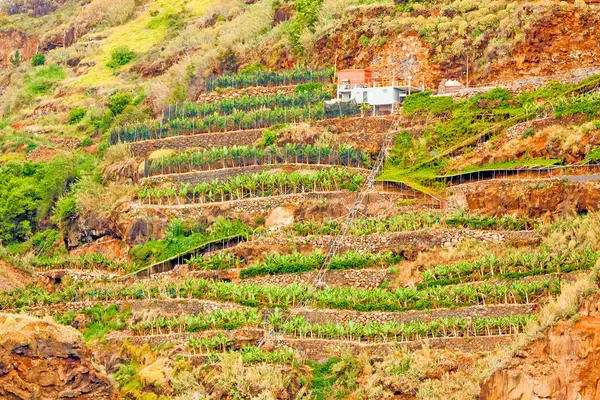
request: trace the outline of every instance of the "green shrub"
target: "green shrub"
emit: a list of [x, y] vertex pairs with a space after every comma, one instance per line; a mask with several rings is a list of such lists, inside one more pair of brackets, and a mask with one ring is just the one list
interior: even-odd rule
[[294, 89], [294, 92], [297, 94], [308, 92], [312, 92], [316, 91], [323, 90], [327, 87], [324, 83], [314, 82], [308, 82], [310, 83], [305, 83], [297, 85]]
[[124, 46], [120, 46], [115, 48], [111, 52], [111, 60], [107, 63], [107, 67], [113, 69], [117, 69], [127, 64], [135, 57], [135, 53], [128, 48], [130, 47]]
[[361, 47], [365, 47], [369, 46], [369, 45], [371, 41], [369, 37], [363, 34], [359, 39], [359, 43]]
[[90, 137], [86, 137], [79, 143], [78, 147], [84, 148], [82, 147], [88, 147], [94, 144], [91, 138]]
[[48, 163], [38, 163], [26, 162], [21, 164], [13, 163], [4, 164], [0, 168], [0, 216], [0, 241], [6, 243], [24, 240], [30, 237], [35, 232], [37, 223], [48, 216], [53, 204], [78, 177], [77, 166], [72, 159], [59, 157]]
[[52, 64], [45, 67], [41, 67], [35, 71], [34, 75], [29, 75], [25, 77], [25, 89], [26, 93], [32, 96], [38, 96], [46, 94], [56, 85], [56, 82], [65, 78], [65, 74], [61, 67], [55, 64]]
[[274, 130], [270, 129], [265, 129], [263, 133], [263, 144], [265, 147], [274, 145], [276, 142], [278, 134], [278, 132]]
[[87, 111], [83, 108], [75, 108], [71, 110], [70, 109], [69, 118], [69, 124], [76, 124], [80, 122], [85, 116]]
[[129, 93], [117, 92], [109, 97], [108, 102], [108, 109], [112, 112], [114, 116], [121, 114], [128, 105], [132, 104], [133, 100], [133, 96]]
[[244, 68], [240, 70], [240, 74], [249, 74], [268, 70], [268, 68], [262, 64], [258, 62], [249, 65]]
[[435, 115], [441, 114], [452, 110], [453, 106], [453, 98], [443, 96], [437, 97], [433, 97], [430, 91], [425, 92], [418, 93], [407, 96], [403, 104], [403, 111], [405, 115], [410, 115], [419, 112], [428, 112]]
[[72, 196], [64, 196], [60, 198], [57, 202], [55, 206], [54, 216], [56, 221], [64, 221], [73, 218], [77, 213], [77, 206], [76, 202], [75, 197], [71, 195]]
[[37, 66], [44, 65], [45, 63], [45, 55], [42, 53], [38, 53], [32, 56], [32, 66], [36, 67]]
[[523, 132], [522, 137], [523, 139], [527, 138], [532, 137], [535, 135], [535, 130], [533, 128], [529, 128]]

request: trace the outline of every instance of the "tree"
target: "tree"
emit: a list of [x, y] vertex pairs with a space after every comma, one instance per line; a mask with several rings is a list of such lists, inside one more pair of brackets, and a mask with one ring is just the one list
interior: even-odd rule
[[20, 66], [22, 60], [21, 58], [21, 54], [19, 50], [16, 50], [10, 57], [10, 62], [16, 67]]

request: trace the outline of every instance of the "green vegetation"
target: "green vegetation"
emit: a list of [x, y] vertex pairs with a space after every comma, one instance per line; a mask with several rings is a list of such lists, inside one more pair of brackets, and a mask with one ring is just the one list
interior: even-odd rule
[[107, 67], [108, 67], [114, 70], [118, 69], [123, 66], [129, 63], [135, 57], [135, 53], [128, 48], [130, 47], [124, 46], [120, 46], [115, 48], [111, 51], [111, 60], [107, 63]]
[[[371, 322], [364, 324], [354, 322], [340, 323], [310, 323], [302, 316], [295, 316], [289, 319], [285, 318], [277, 309], [268, 319], [268, 325], [276, 330], [288, 335], [321, 339], [340, 339], [344, 340], [405, 342], [434, 337], [457, 337], [511, 334], [522, 332], [529, 322], [535, 320], [534, 315], [516, 315], [505, 317], [484, 317], [466, 318], [456, 317], [437, 319], [427, 322], [420, 321], [404, 322], [393, 321], [382, 323]], [[177, 316], [170, 318], [161, 317], [153, 318], [137, 323], [130, 328], [136, 335], [147, 335], [189, 332], [199, 332], [209, 330], [231, 330], [246, 327], [259, 327], [263, 323], [263, 317], [255, 308], [242, 311], [234, 310], [219, 310], [208, 314]]]
[[112, 130], [110, 134], [110, 144], [124, 143], [162, 138], [186, 134], [218, 132], [266, 128], [281, 124], [315, 121], [327, 118], [354, 116], [360, 113], [360, 106], [350, 103], [343, 107], [335, 107], [330, 110], [326, 110], [323, 102], [314, 105], [310, 104], [304, 107], [298, 107], [262, 109], [247, 112], [237, 111], [228, 115], [221, 115], [217, 113], [201, 118], [174, 118], [165, 123], [159, 121], [129, 126], [120, 126]]
[[150, 240], [142, 245], [135, 246], [131, 249], [130, 254], [133, 263], [137, 265], [145, 265], [155, 262], [165, 260], [182, 253], [197, 248], [206, 243], [223, 238], [238, 235], [243, 235], [248, 234], [250, 229], [238, 220], [232, 220], [220, 217], [208, 227], [197, 224], [189, 224], [177, 219], [173, 220], [166, 229], [166, 236], [164, 240]]
[[289, 143], [280, 147], [272, 145], [265, 148], [244, 146], [236, 146], [219, 148], [215, 147], [192, 152], [184, 152], [156, 159], [147, 160], [145, 166], [145, 176], [180, 173], [199, 170], [203, 171], [224, 168], [230, 168], [254, 165], [265, 165], [288, 164], [288, 163], [341, 165], [355, 167], [370, 168], [369, 156], [360, 149], [356, 149], [346, 145], [337, 147], [293, 144]]
[[38, 66], [46, 64], [45, 63], [45, 55], [42, 53], [37, 53], [32, 56], [32, 66], [34, 67]]
[[70, 110], [69, 115], [69, 123], [72, 124], [76, 124], [80, 122], [85, 116], [87, 111], [83, 108], [75, 108]]
[[191, 270], [219, 270], [236, 268], [244, 261], [230, 253], [218, 253], [213, 256], [207, 256], [203, 255], [193, 256], [188, 260], [186, 260], [186, 263]]
[[331, 90], [321, 84], [306, 84], [312, 86], [303, 86], [303, 89], [290, 94], [279, 93], [274, 94], [250, 96], [246, 95], [239, 97], [228, 98], [213, 102], [189, 103], [185, 103], [181, 105], [172, 106], [163, 111], [163, 121], [178, 118], [191, 118], [212, 116], [213, 114], [228, 115], [242, 111], [246, 112], [266, 108], [270, 109], [279, 108], [286, 108], [303, 107], [317, 104], [323, 101], [331, 99], [332, 95]]
[[11, 163], [0, 166], [0, 216], [0, 242], [5, 244], [17, 241], [23, 241], [30, 237], [36, 230], [37, 223], [49, 217], [55, 202], [64, 194], [79, 175], [76, 159], [72, 158], [55, 158], [51, 163], [38, 163], [26, 162], [21, 164]]
[[138, 197], [143, 203], [163, 205], [198, 203], [220, 202], [250, 198], [274, 196], [312, 192], [326, 192], [342, 190], [357, 191], [364, 179], [363, 175], [357, 174], [341, 168], [330, 168], [307, 173], [302, 173], [295, 171], [288, 173], [275, 173], [263, 172], [254, 174], [240, 175], [223, 181], [203, 182], [193, 186], [188, 183], [181, 183], [177, 186], [173, 185], [168, 187], [145, 187], [138, 192]]
[[[384, 173], [379, 179], [406, 183], [412, 186], [435, 183], [435, 177], [440, 177], [448, 162], [447, 156], [458, 150], [467, 149], [479, 140], [492, 136], [515, 124], [535, 117], [543, 111], [553, 111], [556, 118], [569, 115], [585, 114], [592, 118], [600, 109], [597, 93], [584, 93], [595, 86], [600, 78], [596, 76], [592, 76], [574, 85], [554, 82], [537, 90], [515, 95], [500, 87], [468, 99], [454, 100], [448, 97], [432, 97], [430, 92], [418, 93], [410, 96], [405, 100], [403, 112], [407, 118], [422, 120], [434, 120], [433, 126], [427, 128], [419, 139], [415, 139], [409, 132], [401, 132], [396, 138], [396, 142]], [[551, 165], [559, 160], [524, 160], [506, 162], [505, 165], [489, 165], [482, 167], [471, 167], [463, 172], [476, 171], [500, 167], [507, 168], [532, 165]]]
[[40, 67], [36, 69], [33, 75], [28, 75], [24, 78], [25, 88], [25, 92], [32, 97], [48, 94], [55, 86], [57, 82], [65, 78], [65, 74], [62, 68], [55, 64], [51, 64], [51, 65]]
[[528, 251], [510, 254], [500, 259], [493, 254], [473, 262], [465, 262], [449, 265], [439, 265], [424, 272], [422, 276], [422, 287], [445, 285], [487, 279], [517, 278], [535, 275], [543, 275], [553, 273], [567, 273], [582, 270], [591, 270], [600, 256], [597, 252], [586, 249], [580, 253], [566, 251], [560, 254], [552, 254], [547, 251], [532, 252]]
[[85, 326], [80, 328], [86, 341], [98, 340], [102, 341], [108, 333], [125, 329], [127, 325], [126, 321], [131, 316], [131, 310], [128, 308], [121, 309], [118, 305], [110, 305], [108, 306], [96, 305], [91, 308], [86, 308], [76, 313], [72, 310], [62, 314], [55, 315], [54, 319], [59, 323], [66, 325], [72, 325], [78, 313], [87, 316]]
[[254, 307], [265, 306], [284, 308], [301, 304], [312, 307], [342, 309], [361, 311], [403, 311], [490, 304], [522, 304], [538, 301], [543, 297], [560, 293], [561, 277], [546, 277], [541, 279], [525, 282], [509, 280], [505, 281], [485, 282], [475, 285], [471, 283], [465, 284], [432, 287], [422, 290], [415, 288], [399, 288], [394, 290], [378, 289], [339, 288], [329, 287], [317, 290], [305, 285], [270, 286], [253, 284], [239, 284], [228, 282], [218, 282], [202, 279], [189, 279], [176, 281], [126, 282], [114, 282], [109, 286], [96, 282], [87, 283], [79, 282], [66, 286], [52, 293], [37, 287], [22, 289], [16, 289], [11, 292], [0, 292], [0, 309], [17, 308], [57, 304], [73, 301], [87, 301], [186, 298], [204, 299], [231, 302]]
[[273, 71], [275, 72], [259, 70], [247, 71], [242, 71], [236, 74], [227, 74], [209, 79], [206, 83], [206, 91], [212, 91], [221, 88], [237, 88], [253, 86], [279, 86], [294, 85], [311, 82], [322, 82], [329, 83], [335, 72], [334, 68], [320, 70], [302, 69], [298, 68], [293, 70]]
[[[265, 254], [263, 260], [243, 269], [240, 273], [240, 278], [246, 279], [264, 275], [274, 275], [290, 273], [300, 273], [312, 271], [320, 268], [325, 260], [325, 255], [318, 251], [315, 251], [307, 255], [296, 252], [289, 254]], [[328, 270], [336, 270], [357, 269], [377, 266], [381, 267], [385, 267], [393, 265], [403, 260], [402, 256], [395, 256], [391, 252], [379, 253], [361, 253], [354, 251], [350, 251], [333, 257], [328, 265]]]
[[[33, 264], [35, 269], [43, 271], [47, 270], [60, 269], [91, 270], [99, 270], [115, 272], [127, 272], [133, 267], [128, 263], [115, 261], [107, 258], [97, 253], [89, 253], [77, 256], [69, 256], [65, 255], [57, 256], [40, 256], [36, 258]], [[54, 232], [58, 234], [58, 230]]]
[[[380, 233], [414, 231], [437, 226], [445, 226], [453, 228], [460, 228], [499, 230], [533, 230], [540, 224], [537, 220], [525, 217], [513, 217], [507, 216], [495, 217], [473, 214], [473, 215], [458, 211], [450, 215], [434, 212], [416, 212], [399, 215], [387, 218], [361, 218], [355, 219], [349, 229], [347, 234], [359, 236], [370, 235]], [[300, 236], [315, 235], [331, 235], [340, 233], [343, 222], [332, 220], [316, 223], [310, 220], [296, 222], [284, 230]]]
[[137, 323], [131, 326], [131, 330], [138, 335], [148, 335], [161, 334], [179, 332], [199, 332], [207, 330], [231, 330], [240, 328], [247, 325], [256, 326], [261, 322], [262, 317], [257, 309], [252, 308], [241, 311], [237, 310], [218, 310], [207, 314], [189, 315], [171, 318], [163, 317], [152, 318]]

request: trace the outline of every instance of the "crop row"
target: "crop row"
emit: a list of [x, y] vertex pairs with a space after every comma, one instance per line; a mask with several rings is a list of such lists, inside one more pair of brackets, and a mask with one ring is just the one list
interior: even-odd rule
[[208, 92], [221, 88], [236, 88], [256, 86], [277, 86], [294, 85], [311, 82], [330, 82], [335, 74], [335, 69], [331, 68], [316, 70], [301, 68], [297, 68], [292, 70], [272, 71], [264, 71], [240, 72], [236, 74], [227, 74], [208, 78], [205, 83], [205, 90]]
[[[353, 221], [347, 234], [358, 236], [370, 235], [378, 233], [414, 231], [432, 227], [441, 226], [453, 228], [486, 229], [520, 231], [534, 228], [539, 224], [537, 220], [524, 217], [511, 217], [507, 216], [493, 217], [478, 215], [465, 216], [461, 212], [461, 216], [453, 215], [448, 216], [438, 212], [414, 212], [398, 215], [387, 218], [358, 218]], [[339, 233], [343, 226], [343, 221], [330, 220], [320, 223], [309, 219], [292, 224], [283, 230], [300, 236], [319, 235], [331, 235]]]
[[423, 289], [411, 288], [400, 288], [393, 290], [379, 289], [365, 289], [329, 287], [317, 290], [305, 285], [270, 286], [244, 283], [223, 282], [189, 278], [183, 281], [153, 281], [146, 283], [139, 282], [134, 284], [114, 281], [110, 284], [77, 282], [51, 293], [42, 288], [29, 288], [0, 293], [0, 309], [50, 305], [69, 302], [90, 301], [104, 301], [179, 298], [192, 298], [230, 302], [251, 306], [288, 307], [300, 304], [322, 308], [348, 309], [360, 311], [404, 311], [414, 309], [430, 309], [444, 307], [493, 304], [527, 304], [544, 296], [560, 293], [560, 277], [551, 276], [526, 282], [516, 281], [496, 281], [488, 283], [432, 287]]
[[299, 91], [288, 94], [279, 93], [263, 95], [232, 97], [210, 102], [194, 103], [190, 102], [179, 105], [171, 106], [163, 112], [163, 121], [167, 121], [175, 118], [190, 118], [205, 117], [216, 113], [220, 115], [228, 115], [240, 111], [246, 112], [265, 108], [270, 109], [277, 108], [302, 107], [319, 103], [326, 100], [330, 100], [332, 96], [331, 90], [322, 85], [309, 90]]
[[239, 175], [224, 181], [202, 182], [192, 186], [189, 182], [165, 187], [157, 187], [147, 186], [138, 191], [138, 197], [143, 203], [160, 205], [169, 204], [207, 203], [263, 197], [314, 192], [325, 192], [343, 190], [357, 191], [364, 180], [362, 175], [340, 168], [332, 168], [306, 173], [295, 171], [288, 173], [269, 173], [264, 171], [256, 174]]
[[515, 278], [534, 275], [541, 275], [558, 272], [565, 273], [581, 270], [588, 270], [593, 268], [599, 257], [599, 253], [585, 248], [582, 252], [563, 252], [559, 254], [552, 254], [547, 251], [529, 252], [519, 252], [500, 258], [493, 254], [472, 262], [463, 262], [447, 265], [440, 265], [425, 271], [422, 275], [422, 281], [424, 286], [453, 284], [461, 282], [477, 281], [494, 277], [498, 278], [507, 277]]
[[326, 109], [324, 102], [304, 107], [299, 107], [264, 109], [246, 112], [241, 111], [228, 115], [220, 115], [216, 113], [202, 118], [175, 118], [164, 123], [159, 121], [128, 126], [121, 126], [112, 130], [110, 134], [110, 144], [132, 142], [157, 139], [187, 134], [195, 134], [215, 132], [222, 132], [263, 128], [267, 128], [277, 124], [307, 122], [333, 118], [354, 116], [360, 113], [360, 106], [354, 103], [345, 103], [335, 107]]
[[291, 163], [340, 165], [347, 166], [370, 168], [370, 160], [368, 154], [361, 150], [347, 145], [337, 147], [310, 145], [287, 144], [283, 146], [269, 146], [265, 148], [245, 146], [238, 146], [206, 149], [190, 152], [184, 152], [156, 159], [148, 159], [145, 163], [145, 176], [150, 176], [158, 174], [165, 174], [182, 173], [199, 170], [209, 170], [240, 167], [255, 165], [271, 165]]
[[33, 265], [36, 270], [46, 271], [56, 269], [92, 270], [101, 270], [119, 272], [127, 272], [130, 268], [127, 263], [118, 262], [107, 258], [97, 253], [89, 253], [76, 256], [54, 256], [50, 257], [46, 256], [39, 256], [34, 260]]
[[254, 308], [243, 311], [233, 310], [224, 311], [220, 310], [207, 314], [151, 318], [133, 325], [130, 329], [137, 335], [147, 335], [192, 332], [200, 332], [208, 330], [230, 330], [242, 328], [266, 328], [277, 331], [285, 335], [289, 335], [322, 339], [336, 339], [365, 341], [410, 341], [433, 337], [456, 337], [511, 334], [522, 332], [526, 325], [536, 317], [532, 315], [513, 315], [505, 317], [452, 317], [436, 319], [429, 321], [417, 321], [403, 322], [397, 321], [360, 323], [352, 321], [341, 323], [312, 323], [307, 321], [304, 316], [295, 316], [287, 319], [279, 310], [264, 315]]
[[[325, 255], [318, 251], [315, 251], [307, 255], [296, 252], [289, 254], [265, 254], [262, 261], [257, 262], [242, 270], [240, 274], [241, 279], [245, 279], [263, 275], [273, 275], [289, 273], [301, 273], [311, 271], [319, 268], [325, 260]], [[395, 264], [404, 259], [400, 256], [395, 256], [391, 252], [381, 253], [361, 253], [357, 251], [350, 251], [333, 257], [328, 265], [328, 270], [336, 270], [357, 269], [369, 267], [377, 265], [382, 266], [387, 266]]]

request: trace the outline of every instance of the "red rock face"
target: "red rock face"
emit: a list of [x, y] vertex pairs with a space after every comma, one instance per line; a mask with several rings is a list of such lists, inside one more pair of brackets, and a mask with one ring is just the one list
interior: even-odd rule
[[62, 399], [97, 400], [110, 400], [118, 398], [116, 390], [104, 372], [100, 371], [91, 361], [91, 353], [80, 336], [74, 329], [45, 322], [38, 319], [20, 315], [0, 314], [0, 398], [11, 400], [35, 399], [40, 400]]
[[0, 66], [6, 67], [11, 65], [10, 57], [18, 50], [21, 55], [21, 59], [24, 61], [31, 59], [32, 56], [38, 52], [39, 48], [39, 38], [36, 36], [31, 36], [21, 31], [14, 29], [0, 32]]
[[595, 298], [585, 303], [580, 311], [581, 320], [574, 324], [570, 322], [561, 322], [546, 332], [546, 338], [534, 342], [516, 356], [505, 368], [498, 370], [482, 385], [481, 400], [569, 399], [591, 400], [598, 399], [600, 395], [600, 350], [600, 318], [598, 312], [599, 298]]

